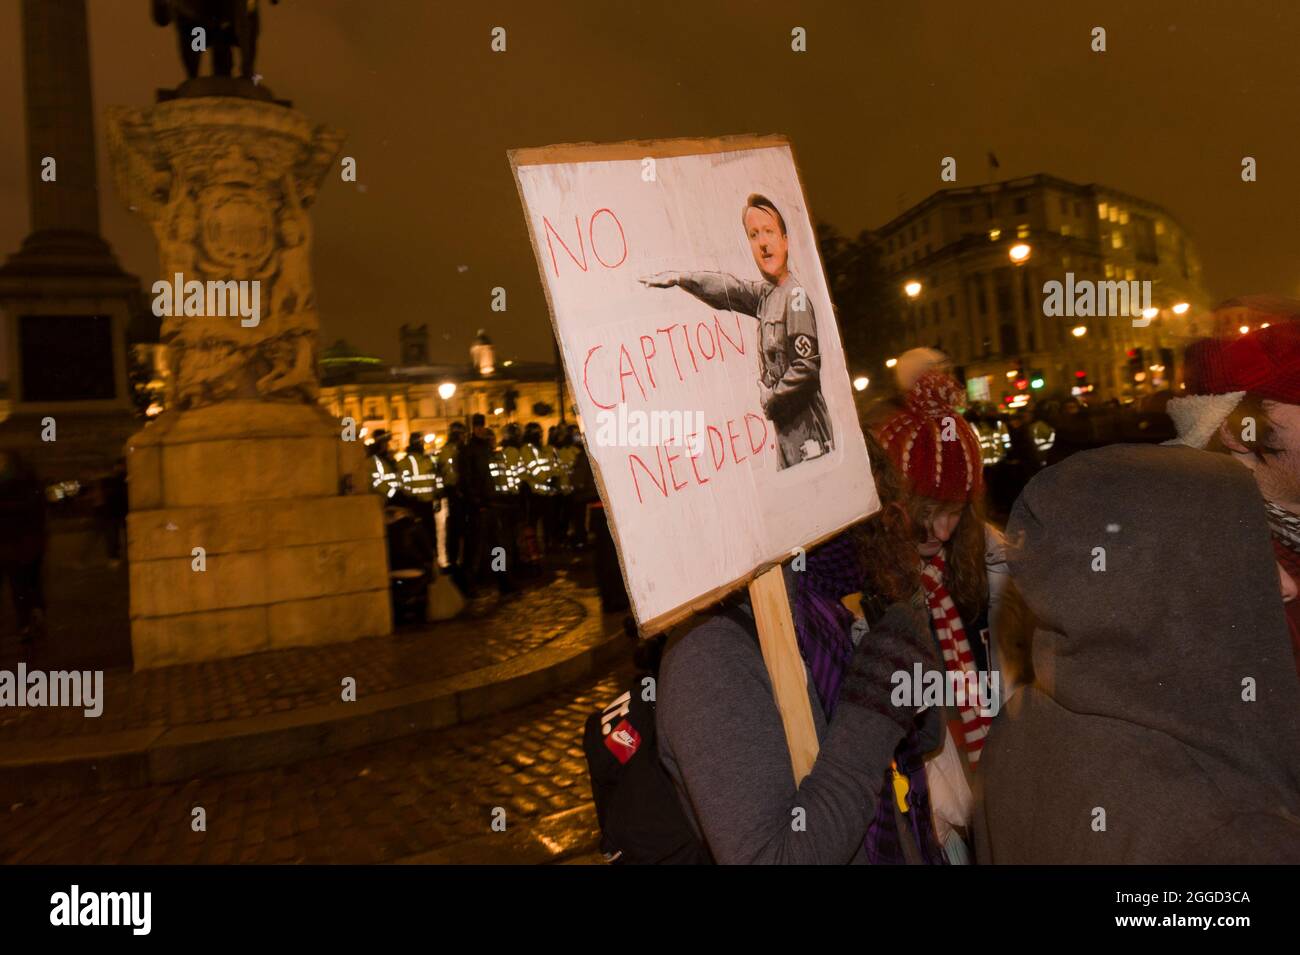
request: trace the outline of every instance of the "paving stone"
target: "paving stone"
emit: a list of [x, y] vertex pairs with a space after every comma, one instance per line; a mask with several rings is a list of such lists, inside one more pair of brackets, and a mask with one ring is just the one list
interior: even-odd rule
[[[351, 676], [357, 679], [359, 695], [376, 694], [467, 672], [521, 657], [572, 631], [587, 617], [582, 601], [592, 591], [564, 577], [526, 590], [505, 605], [490, 597], [474, 602], [455, 620], [401, 630], [393, 635], [322, 646], [283, 650], [135, 672], [124, 666], [105, 670], [102, 716], [92, 719], [68, 708], [23, 708], [8, 711], [0, 721], [0, 753], [8, 740], [27, 741], [244, 718], [339, 702], [341, 678]], [[0, 668], [16, 666], [17, 645], [6, 642]], [[41, 666], [40, 659], [28, 660], [29, 669]]]
[[[518, 835], [555, 813], [591, 804], [585, 763], [571, 755], [580, 742], [585, 717], [598, 700], [611, 698], [631, 674], [627, 663], [607, 675], [593, 677], [520, 708], [470, 723], [281, 768], [118, 792], [25, 803], [0, 815], [0, 864], [184, 862], [239, 863], [376, 863], [464, 844], [472, 846], [456, 858], [474, 862], [482, 844], [483, 861], [498, 861], [513, 843], [481, 839], [491, 834], [491, 807], [505, 806], [509, 832]], [[595, 834], [575, 831], [575, 852], [599, 861]], [[191, 809], [199, 804], [207, 810], [208, 832], [196, 834], [190, 829]], [[527, 772], [512, 771], [519, 755], [529, 759]]]

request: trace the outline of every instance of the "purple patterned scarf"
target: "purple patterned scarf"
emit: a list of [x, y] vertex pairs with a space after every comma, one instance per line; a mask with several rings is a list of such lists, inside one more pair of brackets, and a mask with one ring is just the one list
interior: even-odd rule
[[[854, 616], [840, 601], [843, 596], [862, 591], [865, 571], [861, 561], [862, 541], [857, 531], [849, 530], [808, 553], [806, 570], [797, 572], [793, 614], [799, 648], [810, 671], [828, 724], [834, 714], [845, 670], [855, 648], [850, 634]], [[916, 728], [911, 728], [895, 751], [895, 762], [909, 784], [907, 817], [918, 852], [927, 864], [946, 864], [946, 858], [933, 831], [926, 776]], [[906, 862], [894, 816], [895, 797], [890, 770], [885, 771], [874, 817], [864, 839], [864, 849], [871, 864], [902, 864]]]

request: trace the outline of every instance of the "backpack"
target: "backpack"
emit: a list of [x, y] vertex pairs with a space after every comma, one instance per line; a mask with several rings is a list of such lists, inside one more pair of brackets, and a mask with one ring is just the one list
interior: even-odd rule
[[[601, 850], [607, 862], [620, 865], [713, 864], [714, 860], [683, 811], [675, 785], [658, 757], [655, 702], [644, 700], [645, 678], [657, 676], [657, 661], [640, 670], [622, 694], [601, 710], [591, 714], [586, 721], [583, 742], [601, 834]], [[735, 607], [719, 611], [750, 630], [754, 620], [748, 609]]]

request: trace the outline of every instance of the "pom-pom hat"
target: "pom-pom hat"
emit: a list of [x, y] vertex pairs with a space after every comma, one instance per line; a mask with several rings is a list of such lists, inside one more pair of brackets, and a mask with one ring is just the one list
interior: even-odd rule
[[894, 463], [906, 477], [912, 492], [923, 497], [951, 503], [964, 503], [982, 491], [982, 454], [978, 436], [956, 409], [964, 400], [963, 389], [950, 375], [931, 370], [920, 376], [904, 396], [904, 407], [888, 418], [879, 428], [878, 439]]

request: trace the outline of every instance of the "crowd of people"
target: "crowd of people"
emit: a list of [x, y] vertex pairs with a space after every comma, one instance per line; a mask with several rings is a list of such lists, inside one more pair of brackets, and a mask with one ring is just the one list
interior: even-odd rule
[[[963, 389], [940, 365], [923, 362], [909, 373], [899, 396], [873, 409], [864, 424], [881, 510], [809, 553], [804, 567], [784, 569], [819, 747], [809, 774], [796, 780], [787, 739], [747, 598], [739, 596], [672, 633], [657, 665], [654, 766], [670, 779], [673, 807], [623, 809], [636, 818], [685, 818], [677, 838], [663, 840], [664, 858], [732, 863], [1231, 863], [1300, 861], [1300, 376], [1300, 308], [1232, 341], [1208, 340], [1188, 349], [1185, 395], [1170, 400], [1168, 441], [1124, 442], [1057, 455], [1034, 469], [1001, 531], [986, 519], [983, 451], [977, 429], [962, 417]], [[917, 670], [953, 678], [941, 704], [898, 690]], [[610, 813], [601, 813], [610, 858], [623, 850]]]
[[468, 597], [477, 594], [489, 580], [504, 595], [515, 593], [525, 578], [538, 574], [545, 556], [586, 548], [590, 533], [588, 509], [598, 501], [593, 472], [577, 425], [554, 425], [544, 439], [540, 422], [505, 424], [499, 439], [482, 414], [474, 414], [468, 426], [454, 422], [442, 447], [431, 451], [422, 432], [413, 433], [403, 454], [394, 452], [390, 432], [377, 430], [366, 447], [367, 456], [350, 477], [354, 493], [374, 493], [384, 496], [390, 568], [440, 568], [448, 574]]

